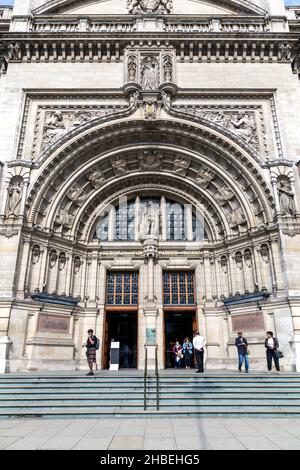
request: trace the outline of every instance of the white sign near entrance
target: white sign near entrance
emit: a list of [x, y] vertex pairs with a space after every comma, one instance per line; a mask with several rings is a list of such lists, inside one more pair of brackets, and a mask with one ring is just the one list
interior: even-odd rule
[[110, 366], [109, 370], [113, 371], [117, 371], [119, 370], [120, 352], [120, 342], [111, 341], [110, 356]]

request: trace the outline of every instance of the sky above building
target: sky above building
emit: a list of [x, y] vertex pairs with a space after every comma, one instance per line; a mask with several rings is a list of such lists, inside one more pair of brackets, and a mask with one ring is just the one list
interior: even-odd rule
[[[300, 5], [300, 0], [285, 0], [285, 4], [288, 5]], [[14, 0], [0, 0], [0, 5], [12, 5], [14, 4]], [[255, 0], [251, 0], [253, 1], [254, 4], [255, 2]]]

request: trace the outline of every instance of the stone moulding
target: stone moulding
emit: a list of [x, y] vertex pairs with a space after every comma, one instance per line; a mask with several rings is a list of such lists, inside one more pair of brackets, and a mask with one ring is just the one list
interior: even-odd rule
[[27, 32], [25, 36], [18, 33], [0, 33], [0, 42], [3, 48], [3, 55], [9, 63], [48, 62], [60, 63], [69, 62], [119, 62], [124, 59], [124, 55], [128, 46], [147, 47], [164, 47], [173, 46], [176, 52], [177, 60], [184, 62], [268, 62], [291, 63], [289, 55], [283, 52], [287, 44], [292, 57], [296, 57], [299, 46], [299, 36], [293, 33], [286, 34], [276, 33], [251, 34], [251, 38], [243, 37], [243, 33], [223, 33], [221, 39], [218, 33], [196, 34], [160, 32], [157, 40], [157, 33], [135, 33], [132, 41], [132, 33], [121, 32], [123, 33], [114, 33], [114, 39], [110, 34], [86, 35], [80, 35], [74, 39], [74, 35], [65, 34], [60, 37], [47, 36], [35, 34], [31, 37]]

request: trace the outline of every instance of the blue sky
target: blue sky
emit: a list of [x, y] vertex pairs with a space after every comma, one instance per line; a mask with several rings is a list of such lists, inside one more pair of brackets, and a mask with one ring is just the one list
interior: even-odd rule
[[[288, 5], [300, 5], [300, 0], [285, 0], [285, 4]], [[0, 4], [3, 5], [12, 5], [14, 2], [14, 0], [0, 0]], [[255, 0], [251, 0], [253, 1], [254, 4], [255, 2]]]

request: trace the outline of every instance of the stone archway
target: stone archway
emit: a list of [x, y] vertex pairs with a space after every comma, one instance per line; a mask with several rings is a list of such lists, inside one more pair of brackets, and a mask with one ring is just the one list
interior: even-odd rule
[[[281, 288], [281, 269], [279, 264], [277, 232], [273, 225], [273, 202], [270, 186], [263, 176], [258, 155], [248, 153], [244, 147], [217, 128], [210, 128], [201, 123], [168, 118], [146, 123], [134, 116], [130, 118], [117, 119], [113, 122], [95, 122], [77, 129], [77, 133], [59, 141], [37, 161], [27, 199], [27, 225], [23, 231], [30, 233], [30, 243], [34, 242], [34, 251], [28, 258], [29, 265], [25, 282], [27, 292], [40, 291], [44, 285], [50, 293], [81, 298], [80, 324], [85, 324], [88, 317], [104, 335], [106, 275], [111, 269], [123, 271], [130, 268], [139, 272], [142, 285], [139, 306], [139, 348], [142, 352], [147, 328], [155, 329], [160, 339], [160, 364], [163, 364], [162, 346], [164, 305], [160, 287], [164, 269], [191, 270], [195, 273], [197, 296], [196, 308], [198, 324], [209, 332], [212, 320], [220, 331], [224, 317], [222, 299], [237, 293], [244, 295], [265, 289], [270, 293], [276, 283]], [[93, 239], [100, 212], [123, 196], [139, 195], [164, 194], [200, 209], [210, 237], [200, 245], [190, 239], [186, 246], [166, 240], [155, 240], [145, 246], [142, 241], [115, 243], [113, 239], [106, 243]], [[229, 360], [226, 351], [220, 346], [220, 360], [223, 365]], [[142, 356], [137, 361], [142, 368]]]

